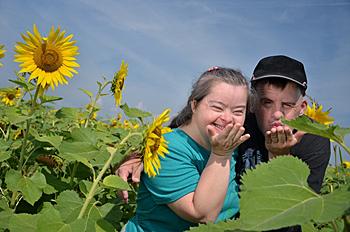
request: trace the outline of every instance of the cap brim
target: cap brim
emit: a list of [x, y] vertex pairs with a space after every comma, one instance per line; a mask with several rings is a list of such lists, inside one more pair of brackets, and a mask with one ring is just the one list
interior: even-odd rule
[[251, 79], [251, 83], [252, 82], [263, 79], [276, 77], [279, 78], [286, 79], [295, 83], [301, 86], [306, 89], [307, 88], [307, 84], [306, 83], [302, 83], [298, 81], [297, 81], [294, 79], [287, 76], [281, 75], [266, 75], [257, 77], [253, 76]]

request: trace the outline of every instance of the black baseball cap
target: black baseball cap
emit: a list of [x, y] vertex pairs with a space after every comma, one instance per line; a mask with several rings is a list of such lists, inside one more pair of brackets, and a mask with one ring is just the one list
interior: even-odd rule
[[252, 80], [251, 78], [251, 83], [262, 79], [274, 77], [286, 79], [296, 83], [306, 90], [307, 86], [307, 80], [304, 65], [300, 62], [292, 58], [282, 55], [277, 55], [273, 56], [266, 57], [260, 60], [254, 70]]

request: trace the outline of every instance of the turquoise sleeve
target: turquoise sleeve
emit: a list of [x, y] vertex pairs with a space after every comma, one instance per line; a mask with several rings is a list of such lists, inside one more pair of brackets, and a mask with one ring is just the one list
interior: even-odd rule
[[167, 204], [173, 202], [190, 193], [195, 191], [197, 185], [200, 177], [200, 174], [195, 165], [195, 158], [194, 160], [195, 152], [186, 144], [177, 142], [176, 140], [170, 140], [168, 146], [169, 154], [165, 154], [165, 158], [160, 157], [161, 167], [157, 176], [153, 177], [149, 177], [145, 174], [143, 180], [146, 187], [152, 194], [153, 200], [158, 204]]

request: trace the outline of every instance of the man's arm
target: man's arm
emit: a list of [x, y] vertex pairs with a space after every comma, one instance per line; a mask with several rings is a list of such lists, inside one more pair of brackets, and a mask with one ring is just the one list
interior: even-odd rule
[[[140, 159], [139, 156], [135, 155], [130, 155], [127, 159], [127, 160], [122, 163], [116, 171], [115, 173], [125, 181], [128, 181], [129, 176], [131, 175], [131, 179], [133, 183], [139, 183], [140, 181], [141, 172], [143, 171], [143, 164]], [[124, 190], [120, 192], [120, 196], [126, 204], [127, 203], [128, 203], [128, 190]]]

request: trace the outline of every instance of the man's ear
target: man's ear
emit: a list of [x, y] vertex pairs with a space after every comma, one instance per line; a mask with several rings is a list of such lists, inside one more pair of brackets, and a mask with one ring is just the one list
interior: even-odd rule
[[308, 104], [306, 100], [304, 98], [301, 104], [300, 115], [304, 114], [304, 113], [306, 109]]
[[257, 96], [256, 96], [252, 94], [249, 95], [248, 104], [248, 109], [250, 113], [255, 113], [256, 107]]
[[191, 106], [192, 114], [194, 112], [197, 106], [197, 101], [196, 100], [192, 100], [191, 102]]

